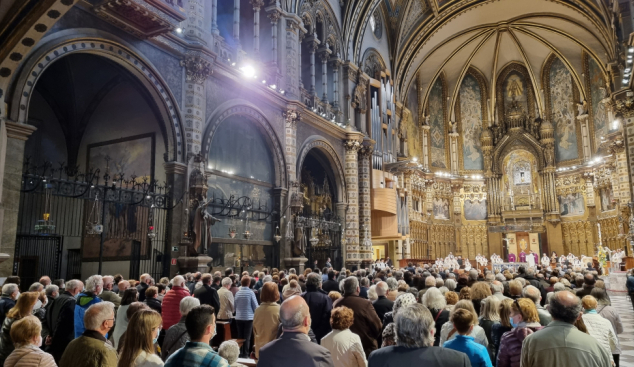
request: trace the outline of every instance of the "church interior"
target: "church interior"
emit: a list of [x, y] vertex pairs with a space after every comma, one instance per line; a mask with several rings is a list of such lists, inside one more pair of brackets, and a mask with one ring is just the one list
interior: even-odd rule
[[322, 267], [329, 260], [336, 269], [366, 267], [382, 258], [404, 267], [408, 262], [431, 263], [451, 255], [476, 262], [477, 257], [509, 259], [525, 254], [587, 258], [621, 249], [626, 269], [634, 267], [633, 239], [634, 229], [634, 93], [632, 87], [634, 48], [632, 2], [621, 0], [3, 0], [0, 11], [0, 276], [84, 278], [92, 274], [119, 273], [130, 279], [149, 272], [156, 279], [198, 269], [222, 270], [228, 267], [251, 271], [267, 267]]

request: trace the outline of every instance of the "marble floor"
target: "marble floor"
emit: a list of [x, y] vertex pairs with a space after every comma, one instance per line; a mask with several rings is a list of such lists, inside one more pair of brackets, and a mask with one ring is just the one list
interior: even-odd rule
[[632, 304], [628, 298], [620, 293], [619, 295], [611, 294], [610, 297], [612, 302], [612, 306], [617, 309], [621, 318], [624, 328], [624, 332], [618, 336], [621, 345], [622, 353], [620, 357], [620, 367], [634, 367], [634, 311], [632, 307]]

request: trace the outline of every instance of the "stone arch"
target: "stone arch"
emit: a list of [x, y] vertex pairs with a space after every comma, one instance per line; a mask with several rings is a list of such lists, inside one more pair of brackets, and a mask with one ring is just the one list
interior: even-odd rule
[[44, 40], [43, 44], [38, 48], [25, 64], [21, 73], [15, 84], [11, 105], [11, 118], [18, 123], [26, 124], [28, 120], [28, 113], [31, 94], [39, 78], [47, 68], [60, 58], [75, 53], [88, 53], [107, 58], [123, 67], [137, 78], [147, 89], [159, 111], [165, 129], [166, 149], [168, 160], [184, 162], [185, 158], [183, 152], [181, 115], [178, 104], [166, 82], [150, 61], [141, 56], [134, 48], [123, 41], [107, 33], [99, 31], [82, 29], [73, 29], [59, 32]]
[[502, 162], [505, 156], [509, 154], [512, 151], [518, 149], [524, 149], [532, 153], [536, 158], [539, 172], [543, 170], [545, 166], [545, 160], [543, 150], [541, 146], [533, 136], [523, 133], [524, 134], [512, 135], [506, 135], [497, 145], [493, 152], [492, 169], [498, 173], [502, 173]]
[[337, 153], [330, 143], [323, 137], [316, 135], [312, 135], [306, 139], [299, 150], [299, 152], [296, 167], [296, 172], [300, 172], [306, 157], [311, 150], [316, 149], [321, 152], [328, 161], [332, 167], [337, 188], [337, 198], [339, 202], [347, 202], [345, 178], [342, 162]]
[[369, 47], [364, 53], [363, 57], [362, 70], [372, 78], [377, 79], [377, 73], [383, 71], [387, 71], [386, 64], [379, 52], [375, 48]]
[[275, 174], [275, 186], [287, 188], [287, 177], [285, 157], [282, 148], [282, 146], [273, 128], [262, 111], [250, 102], [242, 100], [234, 100], [223, 103], [215, 109], [206, 122], [206, 127], [202, 137], [203, 145], [201, 153], [205, 159], [209, 153], [211, 142], [215, 132], [222, 122], [231, 116], [238, 115], [246, 117], [252, 121], [257, 123], [262, 129], [267, 139], [274, 156]]

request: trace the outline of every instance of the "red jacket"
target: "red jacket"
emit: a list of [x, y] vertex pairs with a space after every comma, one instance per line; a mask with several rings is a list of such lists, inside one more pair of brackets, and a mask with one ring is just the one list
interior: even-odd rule
[[190, 295], [189, 290], [183, 287], [175, 286], [167, 292], [163, 299], [162, 306], [162, 316], [163, 324], [162, 328], [165, 330], [178, 323], [181, 317], [179, 309], [180, 303], [182, 299]]

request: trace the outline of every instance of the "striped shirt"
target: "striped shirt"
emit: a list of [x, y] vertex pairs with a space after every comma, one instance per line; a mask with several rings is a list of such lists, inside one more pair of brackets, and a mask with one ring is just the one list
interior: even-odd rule
[[236, 314], [235, 319], [243, 321], [253, 320], [255, 311], [258, 306], [257, 300], [254, 292], [248, 287], [240, 287], [239, 291], [235, 295], [234, 306], [235, 304]]
[[185, 346], [174, 353], [169, 357], [165, 364], [165, 367], [229, 367], [228, 362], [217, 354], [208, 344], [196, 342], [187, 342]]

